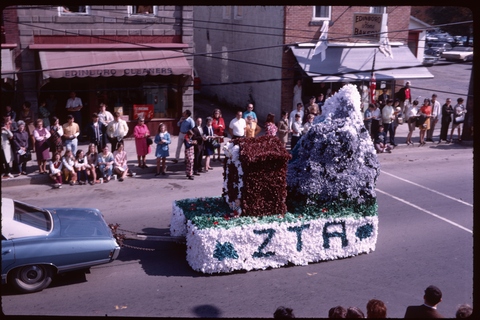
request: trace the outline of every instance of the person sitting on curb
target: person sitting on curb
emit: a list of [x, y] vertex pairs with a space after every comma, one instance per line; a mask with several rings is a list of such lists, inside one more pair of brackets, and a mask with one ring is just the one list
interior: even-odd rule
[[386, 135], [384, 131], [384, 128], [381, 124], [378, 128], [379, 131], [376, 138], [375, 139], [374, 143], [377, 153], [383, 153], [388, 152], [386, 153], [391, 153], [391, 146], [385, 142], [385, 137]]

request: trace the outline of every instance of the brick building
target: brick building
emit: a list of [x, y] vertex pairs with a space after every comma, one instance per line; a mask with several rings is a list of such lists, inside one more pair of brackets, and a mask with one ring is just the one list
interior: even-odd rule
[[[411, 41], [416, 41], [409, 30], [410, 18], [410, 6], [375, 7], [362, 6], [201, 6], [195, 6], [194, 11], [195, 66], [202, 81], [202, 93], [216, 98], [220, 101], [238, 107], [243, 107], [249, 102], [253, 102], [261, 121], [271, 112], [279, 118], [282, 109], [289, 111], [293, 109], [293, 89], [298, 79], [302, 81], [302, 102], [307, 105], [310, 96], [323, 92], [326, 94], [337, 90], [346, 82], [356, 84], [360, 91], [364, 104], [368, 104], [369, 98], [368, 92], [373, 68], [375, 69], [377, 95], [385, 87], [390, 94], [399, 90], [405, 80], [434, 77], [422, 65], [421, 57], [417, 58], [409, 47]], [[314, 55], [315, 46], [321, 35], [325, 20], [328, 27], [328, 47], [324, 53]], [[387, 33], [393, 58], [386, 56], [379, 51], [380, 39]]]
[[83, 100], [82, 118], [84, 124], [89, 121], [91, 113], [97, 112], [100, 103], [106, 103], [110, 111], [120, 110], [129, 121], [134, 117], [136, 108], [142, 105], [153, 107], [153, 118], [172, 123], [186, 109], [193, 109], [193, 35], [193, 6], [145, 6], [107, 5], [75, 6], [20, 5], [6, 7], [2, 13], [2, 50], [10, 48], [15, 64], [16, 82], [8, 102], [17, 109], [26, 101], [31, 101], [33, 110], [37, 112], [38, 104], [51, 96], [57, 101], [56, 114], [63, 120], [66, 115], [65, 104], [72, 90]]

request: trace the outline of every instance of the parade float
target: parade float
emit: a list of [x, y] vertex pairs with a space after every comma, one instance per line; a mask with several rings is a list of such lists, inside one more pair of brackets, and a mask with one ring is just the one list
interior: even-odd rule
[[328, 99], [322, 109], [322, 115], [315, 118], [313, 126], [304, 134], [291, 153], [285, 149], [278, 138], [266, 136], [231, 140], [225, 147], [224, 178], [222, 195], [218, 197], [184, 199], [173, 202], [170, 230], [171, 236], [186, 236], [187, 261], [194, 270], [206, 273], [226, 273], [238, 270], [258, 270], [289, 265], [304, 265], [314, 262], [344, 258], [374, 251], [378, 232], [378, 218], [375, 185], [379, 172], [379, 166], [373, 144], [364, 126], [360, 106], [360, 96], [356, 87], [352, 85], [346, 85], [332, 97]]

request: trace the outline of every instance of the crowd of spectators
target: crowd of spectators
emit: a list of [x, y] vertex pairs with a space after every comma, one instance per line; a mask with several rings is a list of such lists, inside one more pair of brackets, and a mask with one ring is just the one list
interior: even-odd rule
[[[378, 299], [372, 299], [367, 302], [364, 313], [361, 308], [353, 306], [347, 308], [341, 305], [330, 308], [327, 315], [322, 315], [322, 318], [368, 318], [372, 319], [387, 318], [387, 307], [385, 303]], [[423, 304], [420, 305], [408, 306], [405, 312], [404, 318], [415, 318], [419, 319], [434, 318], [445, 318], [445, 316], [438, 312], [437, 309], [438, 304], [442, 301], [442, 293], [440, 289], [434, 285], [430, 285], [425, 290], [423, 298]], [[457, 309], [454, 316], [449, 317], [451, 318], [457, 318], [474, 319], [473, 308], [467, 304], [461, 304]], [[274, 311], [273, 317], [279, 319], [296, 318], [292, 308], [280, 306]]]
[[[415, 130], [418, 129], [418, 147], [424, 146], [428, 142], [435, 142], [432, 135], [437, 123], [441, 126], [440, 135], [437, 144], [444, 142], [448, 144], [454, 142], [454, 132], [458, 133], [456, 141], [461, 142], [462, 130], [465, 119], [466, 109], [463, 98], [458, 98], [456, 106], [452, 106], [452, 99], [447, 97], [443, 106], [437, 99], [437, 94], [432, 94], [431, 99], [427, 98], [423, 99], [423, 103], [420, 105], [419, 97], [413, 100], [409, 81], [407, 81], [405, 87], [401, 88], [396, 94], [395, 99], [388, 95], [385, 88], [375, 103], [370, 103], [367, 109], [364, 113], [364, 124], [374, 143], [377, 153], [391, 152], [392, 149], [397, 146], [395, 139], [395, 135], [398, 125], [408, 124], [408, 132], [405, 144], [414, 146], [415, 142], [412, 139]], [[448, 136], [449, 128], [451, 134]]]
[[[19, 175], [28, 175], [26, 163], [31, 160], [31, 154], [35, 153], [39, 174], [53, 174], [49, 169], [57, 153], [64, 159], [72, 156], [77, 163], [72, 170], [68, 170], [68, 164], [63, 166], [63, 181], [72, 184], [93, 184], [110, 181], [112, 177], [118, 177], [118, 181], [124, 181], [125, 177], [133, 173], [128, 167], [123, 142], [129, 131], [126, 121], [122, 120], [120, 113], [110, 113], [104, 103], [100, 104], [98, 112], [91, 115], [91, 122], [83, 127], [88, 141], [94, 145], [99, 159], [105, 159], [106, 155], [102, 157], [108, 142], [115, 156], [112, 165], [98, 161], [83, 165], [78, 165], [79, 138], [82, 128], [76, 118], [83, 106], [81, 99], [72, 92], [66, 106], [67, 114], [66, 123], [61, 124], [53, 106], [54, 98], [50, 97], [40, 103], [38, 118], [34, 117], [30, 104], [27, 100], [18, 114], [9, 106], [5, 107], [2, 128], [2, 171], [3, 179], [9, 179]], [[244, 137], [257, 137], [263, 130], [265, 135], [278, 136], [286, 149], [289, 141], [292, 151], [300, 139], [312, 126], [315, 117], [321, 115], [324, 102], [333, 92], [325, 94], [321, 93], [317, 97], [311, 96], [305, 110], [302, 101], [297, 101], [294, 110], [290, 112], [283, 110], [277, 123], [274, 114], [269, 113], [264, 122], [260, 121], [254, 109], [254, 105], [250, 102], [244, 110], [238, 110], [235, 117], [229, 123], [223, 118], [220, 109], [215, 109], [212, 114], [204, 120], [200, 117], [194, 118], [191, 110], [185, 110], [177, 124], [180, 130], [175, 156], [172, 163], [178, 163], [182, 148], [188, 145], [185, 149], [185, 171], [188, 179], [193, 180], [195, 176], [213, 169], [210, 163], [221, 160], [222, 147], [226, 136], [232, 139]], [[384, 89], [376, 103], [370, 103], [364, 114], [364, 125], [370, 135], [377, 153], [390, 153], [398, 145], [394, 138], [398, 124], [408, 124], [407, 145], [414, 145], [413, 136], [415, 130], [419, 128], [419, 137], [418, 146], [423, 146], [428, 141], [433, 141], [433, 129], [438, 121], [442, 127], [438, 142], [452, 143], [455, 131], [457, 135], [457, 140], [461, 142], [461, 133], [466, 111], [463, 98], [458, 98], [455, 107], [451, 103], [451, 99], [447, 98], [443, 107], [437, 100], [437, 95], [433, 94], [431, 99], [424, 99], [422, 106], [417, 99], [412, 99], [408, 81], [393, 100]], [[161, 124], [153, 138], [143, 118], [139, 118], [133, 131], [138, 168], [147, 168], [146, 157], [153, 149], [157, 160], [156, 176], [167, 174], [166, 161], [170, 154], [171, 133], [167, 132], [166, 126]], [[54, 187], [62, 186], [54, 176]], [[296, 91], [301, 94], [301, 82], [298, 82]], [[93, 156], [93, 151], [83, 150]], [[66, 154], [67, 149], [71, 151], [71, 155]], [[78, 174], [82, 177], [79, 181]]]

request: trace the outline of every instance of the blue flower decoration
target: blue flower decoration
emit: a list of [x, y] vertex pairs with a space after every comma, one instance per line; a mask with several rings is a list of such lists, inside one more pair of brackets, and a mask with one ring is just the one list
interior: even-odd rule
[[214, 251], [213, 257], [219, 259], [217, 260], [222, 261], [225, 259], [229, 258], [234, 259], [238, 259], [238, 254], [231, 243], [227, 242], [223, 244], [222, 244], [217, 241], [216, 247]]
[[373, 229], [373, 225], [371, 224], [368, 224], [358, 227], [356, 232], [355, 235], [361, 240], [368, 238], [372, 235]]

